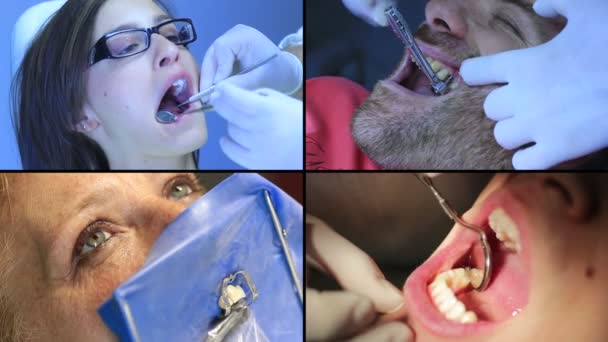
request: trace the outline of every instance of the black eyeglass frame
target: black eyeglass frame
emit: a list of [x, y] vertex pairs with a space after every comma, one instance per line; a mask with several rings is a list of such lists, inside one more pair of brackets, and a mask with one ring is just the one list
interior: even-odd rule
[[[197, 40], [197, 33], [191, 19], [187, 18], [178, 18], [163, 22], [151, 28], [131, 29], [123, 30], [109, 33], [100, 38], [91, 49], [88, 56], [89, 66], [90, 67], [100, 61], [106, 59], [117, 59], [129, 57], [145, 52], [149, 49], [151, 41], [151, 35], [155, 33], [161, 35], [159, 29], [163, 26], [176, 22], [187, 22], [191, 26], [193, 35], [192, 39], [188, 41], [174, 44], [178, 45], [182, 45], [186, 47], [189, 44]], [[123, 56], [112, 56], [106, 44], [107, 40], [114, 36], [127, 32], [139, 32], [144, 32], [147, 34], [146, 47], [142, 50]]]

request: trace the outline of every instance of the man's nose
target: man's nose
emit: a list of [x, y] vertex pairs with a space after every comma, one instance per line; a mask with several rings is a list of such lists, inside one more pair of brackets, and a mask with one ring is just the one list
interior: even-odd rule
[[465, 7], [462, 0], [432, 0], [427, 3], [425, 12], [426, 16], [426, 20], [431, 29], [436, 31], [448, 33], [460, 39], [464, 39], [467, 32], [467, 25], [465, 19]]

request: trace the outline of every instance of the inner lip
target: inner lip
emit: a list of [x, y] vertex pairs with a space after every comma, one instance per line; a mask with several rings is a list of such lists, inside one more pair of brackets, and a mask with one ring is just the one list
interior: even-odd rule
[[[411, 59], [413, 54], [406, 48], [403, 60], [398, 68], [388, 80], [391, 81], [413, 94], [420, 96], [436, 96], [432, 91], [430, 81]], [[417, 39], [416, 41], [419, 47], [425, 57], [430, 57], [442, 63], [454, 78], [451, 82], [460, 82], [460, 76], [458, 72], [461, 63], [452, 57], [440, 51], [436, 48], [428, 45]]]
[[[486, 233], [492, 249], [492, 263], [493, 269], [488, 288], [480, 293], [470, 287], [462, 293], [456, 293], [457, 298], [464, 303], [467, 309], [475, 312], [479, 318], [476, 323], [462, 324], [448, 320], [435, 306], [428, 291], [428, 286], [439, 273], [455, 268], [468, 266], [483, 269], [483, 251], [479, 242], [479, 234], [461, 226], [450, 242], [434, 254], [422, 265], [411, 274], [404, 286], [405, 295], [414, 325], [421, 324], [425, 329], [438, 336], [461, 337], [480, 333], [519, 314], [527, 305], [529, 288], [529, 246], [525, 227], [525, 223], [522, 219], [521, 210], [514, 198], [508, 191], [502, 191], [489, 196], [477, 216], [472, 218], [471, 223], [483, 228]], [[504, 209], [510, 217], [514, 219], [520, 234], [521, 251], [517, 254], [507, 251], [488, 225], [488, 217], [493, 210], [500, 207]]]
[[[176, 115], [184, 114], [190, 108], [192, 104], [188, 104], [180, 107], [177, 107], [179, 104], [189, 99], [193, 95], [192, 84], [190, 78], [183, 74], [180, 74], [170, 79], [166, 88], [163, 96], [160, 100], [159, 104], [158, 111], [167, 110]], [[173, 95], [174, 88], [173, 84], [180, 79], [186, 82], [184, 90], [177, 96]]]

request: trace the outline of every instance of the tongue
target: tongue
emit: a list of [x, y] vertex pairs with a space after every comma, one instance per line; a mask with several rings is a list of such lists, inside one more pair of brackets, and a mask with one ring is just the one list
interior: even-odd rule
[[175, 107], [179, 104], [173, 96], [166, 95], [161, 101], [159, 108], [159, 111], [164, 110], [172, 110], [172, 112], [177, 112], [177, 110]]
[[432, 91], [430, 82], [421, 70], [416, 70], [412, 76], [408, 81], [406, 88], [410, 89], [416, 93], [424, 95], [434, 95]]

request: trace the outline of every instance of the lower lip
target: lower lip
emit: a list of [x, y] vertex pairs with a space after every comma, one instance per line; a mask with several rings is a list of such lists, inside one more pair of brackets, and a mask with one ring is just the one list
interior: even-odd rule
[[[484, 307], [483, 312], [487, 314], [489, 319], [470, 324], [461, 324], [447, 320], [434, 305], [428, 292], [428, 286], [438, 273], [452, 268], [453, 264], [466, 254], [473, 245], [479, 246], [477, 233], [462, 228], [450, 243], [430, 258], [410, 275], [404, 286], [404, 292], [410, 313], [410, 318], [416, 327], [419, 323], [424, 329], [437, 336], [456, 338], [488, 333], [499, 323], [519, 314], [528, 302], [530, 258], [526, 221], [523, 215], [523, 211], [513, 195], [506, 191], [499, 191], [490, 196], [470, 223], [483, 227], [490, 213], [496, 208], [503, 208], [514, 220], [519, 228], [521, 248], [520, 254], [516, 256], [507, 254], [501, 251], [497, 257], [494, 252], [493, 273], [489, 287], [481, 293], [472, 294]], [[474, 254], [476, 265], [480, 265], [481, 255]]]

